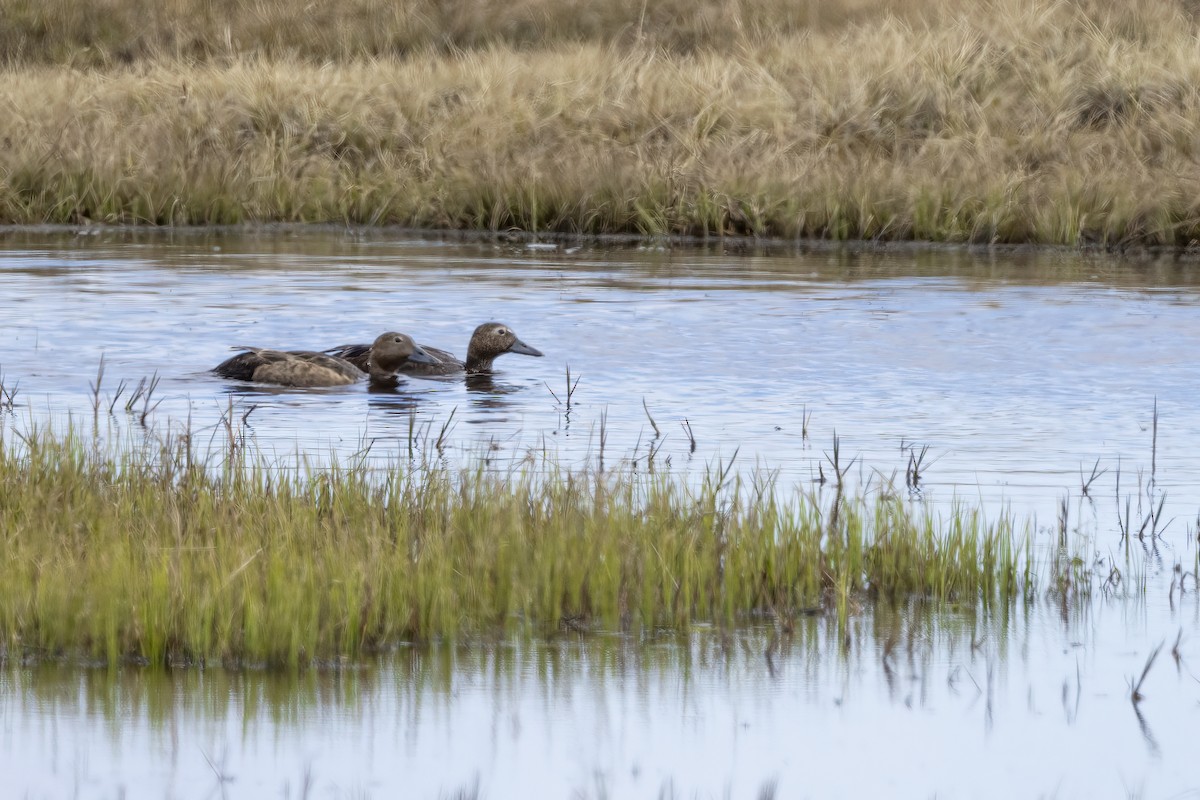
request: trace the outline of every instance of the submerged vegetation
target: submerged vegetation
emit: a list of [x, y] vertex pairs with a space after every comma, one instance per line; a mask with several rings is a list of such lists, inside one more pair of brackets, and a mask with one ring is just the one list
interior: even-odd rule
[[336, 4], [115, 0], [100, 5], [2, 0], [0, 114], [0, 222], [204, 224], [264, 221], [325, 221], [530, 232], [684, 234], [1126, 245], [1189, 245], [1200, 236], [1198, 16], [1189, 0], [962, 3], [951, 0], [651, 3], [616, 0], [585, 4], [549, 0], [388, 3], [365, 0]]
[[744, 482], [715, 467], [700, 486], [668, 474], [571, 472], [533, 467], [507, 475], [472, 469], [455, 472], [402, 460], [383, 470], [353, 464], [325, 469], [270, 464], [233, 443], [214, 460], [198, 458], [188, 435], [163, 443], [102, 443], [85, 435], [0, 430], [0, 635], [8, 657], [130, 659], [164, 665], [208, 662], [298, 664], [363, 654], [409, 641], [554, 631], [645, 631], [771, 619], [784, 632], [803, 614], [830, 613], [843, 622], [860, 607], [922, 599], [997, 610], [1049, 596], [1072, 605], [1092, 592], [1078, 541], [1043, 554], [1006, 517], [988, 524], [979, 511], [963, 508], [940, 520], [886, 491], [871, 499], [782, 490], [767, 479]]

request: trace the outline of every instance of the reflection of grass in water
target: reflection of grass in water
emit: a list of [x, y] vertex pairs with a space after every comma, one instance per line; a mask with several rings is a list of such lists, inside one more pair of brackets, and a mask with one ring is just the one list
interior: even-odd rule
[[699, 489], [674, 476], [533, 470], [502, 476], [477, 469], [458, 472], [401, 461], [385, 472], [354, 466], [283, 469], [245, 451], [234, 434], [216, 463], [203, 464], [185, 435], [162, 445], [96, 445], [80, 434], [52, 435], [35, 429], [0, 439], [0, 629], [9, 647], [39, 656], [75, 654], [115, 661], [131, 656], [163, 664], [218, 657], [290, 665], [367, 651], [405, 641], [496, 632], [547, 633], [557, 629], [608, 630], [685, 629], [694, 622], [736, 623], [771, 616], [788, 632], [798, 613], [834, 610], [840, 623], [869, 601], [902, 601], [916, 597], [988, 607], [1030, 600], [1042, 589], [1086, 596], [1092, 583], [1079, 557], [1035, 558], [1028, 534], [1016, 531], [1007, 517], [988, 525], [979, 510], [960, 508], [938, 520], [890, 494], [870, 499], [782, 491], [767, 478], [739, 479], [716, 468]]
[[937, 0], [808, 2], [662, 3], [617, 0], [581, 5], [550, 0], [387, 3], [224, 3], [219, 15], [206, 0], [176, 0], [148, 9], [144, 0], [118, 0], [100, 5], [55, 0], [8, 9], [0, 44], [9, 71], [0, 87], [0, 221], [222, 223], [265, 220], [357, 222], [499, 230], [1026, 242], [1186, 245], [1200, 236], [1195, 169], [1195, 13], [1174, 0], [1122, 4], [1085, 0], [1048, 4], [1000, 0], [981, 6]]

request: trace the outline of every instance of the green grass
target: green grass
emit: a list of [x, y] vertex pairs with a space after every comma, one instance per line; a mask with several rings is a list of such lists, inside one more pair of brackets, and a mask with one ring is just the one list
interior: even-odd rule
[[842, 623], [865, 607], [923, 599], [1001, 609], [1069, 588], [1071, 603], [1090, 593], [1090, 581], [1072, 575], [1081, 559], [1036, 557], [1029, 534], [1004, 517], [988, 524], [980, 511], [963, 507], [939, 520], [889, 493], [870, 499], [782, 490], [767, 480], [722, 480], [715, 468], [701, 487], [678, 476], [531, 469], [503, 476], [475, 468], [456, 472], [400, 461], [383, 470], [346, 465], [325, 469], [279, 466], [236, 451], [201, 464], [186, 436], [165, 444], [99, 443], [86, 436], [0, 429], [0, 637], [10, 656], [146, 661], [160, 665], [219, 661], [297, 666], [384, 649], [403, 642], [578, 630], [633, 632], [774, 619], [787, 630], [798, 613], [831, 613]]

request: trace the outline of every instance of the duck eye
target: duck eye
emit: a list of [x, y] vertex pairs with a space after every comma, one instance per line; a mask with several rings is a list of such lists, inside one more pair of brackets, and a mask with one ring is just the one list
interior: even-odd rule
[[500, 328], [497, 330], [497, 334], [502, 336], [507, 335], [508, 332], [504, 328]]
[[393, 341], [396, 343], [401, 343], [402, 341], [400, 337], [395, 337]]

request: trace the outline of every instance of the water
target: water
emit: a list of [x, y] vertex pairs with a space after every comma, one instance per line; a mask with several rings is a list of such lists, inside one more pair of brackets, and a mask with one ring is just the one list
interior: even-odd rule
[[[687, 643], [671, 638], [634, 644], [615, 638], [405, 650], [364, 667], [289, 675], [192, 670], [172, 673], [43, 667], [0, 673], [0, 769], [25, 797], [447, 797], [460, 790], [486, 797], [752, 797], [773, 784], [781, 797], [1194, 797], [1199, 790], [1195, 766], [1195, 726], [1200, 716], [1195, 596], [1175, 618], [1159, 605], [1100, 605], [1068, 625], [1040, 615], [980, 626], [946, 613], [936, 622], [878, 616], [853, 621], [845, 647], [831, 620], [808, 620], [767, 659], [768, 633], [750, 629], [724, 637], [701, 630]], [[1167, 639], [1141, 690], [1146, 697], [1136, 709], [1128, 699], [1127, 678], [1141, 674], [1149, 648]], [[1169, 653], [1181, 624], [1188, 628], [1178, 667]]]
[[[605, 464], [655, 465], [692, 477], [735, 456], [738, 470], [777, 469], [781, 485], [807, 487], [830, 467], [834, 433], [859, 487], [894, 480], [903, 491], [910, 458], [928, 446], [913, 501], [946, 508], [958, 499], [1033, 519], [1045, 544], [1065, 498], [1071, 523], [1089, 530], [1096, 556], [1121, 565], [1116, 498], [1131, 497], [1136, 525], [1139, 481], [1164, 498], [1164, 537], [1137, 551], [1147, 590], [1104, 594], [1064, 620], [1048, 602], [1009, 620], [952, 613], [853, 616], [848, 641], [833, 619], [808, 620], [767, 659], [770, 631], [749, 630], [648, 643], [609, 638], [403, 651], [379, 662], [299, 675], [12, 668], [0, 674], [0, 770], [29, 797], [302, 797], [307, 774], [312, 796], [428, 796], [478, 788], [482, 796], [748, 796], [775, 782], [780, 796], [1173, 796], [1200, 791], [1192, 754], [1200, 707], [1200, 619], [1193, 582], [1181, 598], [1171, 568], [1194, 569], [1199, 482], [1200, 284], [1189, 264], [1040, 252], [989, 255], [940, 250], [735, 254], [709, 249], [618, 248], [530, 249], [521, 244], [455, 243], [326, 231], [264, 235], [107, 233], [95, 236], [35, 231], [0, 236], [0, 371], [19, 404], [0, 424], [92, 422], [95, 370], [104, 356], [101, 419], [119, 383], [160, 376], [146, 430], [154, 437], [184, 428], [220, 443], [231, 402], [260, 450], [280, 458], [404, 460], [410, 451], [451, 463], [594, 465], [603, 427]], [[413, 380], [386, 394], [361, 386], [316, 390], [265, 390], [219, 380], [207, 372], [237, 344], [314, 348], [363, 341], [391, 328], [460, 354], [474, 325], [502, 319], [547, 357], [505, 356], [491, 386]], [[1166, 641], [1135, 710], [1126, 683]], [[141, 431], [120, 400], [111, 424]], [[566, 367], [578, 383], [567, 409]], [[1080, 487], [1095, 467], [1090, 501]], [[1178, 667], [1169, 651], [1182, 634]], [[448, 424], [441, 452], [430, 445]], [[664, 435], [654, 440], [647, 409]]]
[[[411, 435], [449, 428], [441, 457], [467, 463], [483, 453], [500, 462], [521, 460], [532, 451], [570, 466], [594, 462], [603, 424], [607, 463], [644, 461], [653, 433], [646, 410], [661, 429], [657, 462], [686, 474], [735, 456], [740, 469], [778, 469], [783, 483], [807, 484], [828, 468], [835, 432], [855, 478], [903, 478], [912, 453], [928, 447], [919, 485], [927, 502], [961, 497], [1052, 519], [1061, 497], [1080, 495], [1080, 471], [1105, 470], [1092, 494], [1114, 497], [1119, 456], [1127, 487], [1151, 468], [1155, 406], [1161, 419], [1153, 467], [1171, 516], [1192, 520], [1197, 509], [1188, 492], [1200, 479], [1200, 416], [1193, 390], [1200, 382], [1200, 286], [1187, 266], [1131, 264], [1063, 254], [989, 256], [947, 251], [749, 256], [706, 250], [623, 249], [531, 250], [521, 245], [459, 244], [326, 233], [261, 236], [17, 235], [0, 239], [0, 319], [4, 319], [3, 375], [20, 386], [18, 416], [91, 419], [91, 383], [103, 355], [105, 406], [120, 383], [159, 375], [151, 426], [161, 432], [185, 425], [219, 439], [218, 422], [232, 400], [244, 411], [261, 451], [342, 457], [364, 450], [385, 461], [407, 451]], [[493, 384], [477, 392], [456, 381], [411, 380], [394, 393], [368, 393], [365, 386], [317, 390], [265, 390], [218, 379], [207, 372], [237, 345], [320, 348], [370, 339], [391, 328], [462, 355], [473, 326], [490, 318], [506, 322], [547, 357], [504, 356]], [[577, 382], [567, 414], [566, 368]]]

